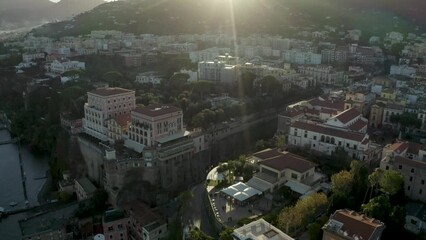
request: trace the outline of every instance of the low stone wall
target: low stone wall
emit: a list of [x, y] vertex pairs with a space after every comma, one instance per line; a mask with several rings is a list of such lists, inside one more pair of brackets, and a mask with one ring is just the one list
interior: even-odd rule
[[210, 217], [210, 220], [213, 225], [218, 233], [219, 233], [225, 229], [226, 229], [226, 227], [216, 216], [214, 212], [213, 207], [211, 203], [211, 199], [209, 194], [207, 190], [207, 182], [205, 182], [205, 186], [204, 197], [205, 205], [207, 205], [209, 217]]

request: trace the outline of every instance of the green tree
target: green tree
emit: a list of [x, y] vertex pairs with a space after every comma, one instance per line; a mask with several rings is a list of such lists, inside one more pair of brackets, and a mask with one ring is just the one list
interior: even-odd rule
[[213, 240], [213, 238], [207, 235], [203, 232], [197, 228], [195, 228], [190, 231], [190, 236], [191, 240]]
[[310, 225], [308, 229], [309, 239], [312, 240], [321, 240], [322, 238], [322, 226], [318, 223], [314, 223]]
[[252, 73], [243, 72], [242, 74], [241, 72], [240, 78], [237, 84], [238, 88], [238, 92], [240, 96], [241, 97], [248, 96], [252, 96], [253, 94], [253, 85], [254, 81], [256, 78], [256, 76]]
[[326, 206], [328, 203], [327, 197], [322, 193], [315, 193], [307, 197], [299, 200], [293, 207], [287, 207], [282, 210], [278, 217], [278, 226], [285, 232], [291, 235], [295, 233], [299, 229], [303, 228], [309, 223], [315, 220], [315, 217], [319, 210]]
[[331, 179], [332, 183], [332, 191], [336, 194], [338, 194], [344, 196], [348, 195], [352, 191], [353, 177], [351, 173], [347, 171], [344, 170], [332, 175]]
[[403, 188], [404, 183], [404, 179], [402, 175], [398, 172], [393, 170], [386, 170], [382, 176], [379, 181], [379, 183], [381, 190], [392, 196], [396, 194], [401, 188]]
[[233, 240], [232, 234], [234, 230], [234, 228], [227, 228], [221, 232], [219, 236], [219, 239], [222, 240]]

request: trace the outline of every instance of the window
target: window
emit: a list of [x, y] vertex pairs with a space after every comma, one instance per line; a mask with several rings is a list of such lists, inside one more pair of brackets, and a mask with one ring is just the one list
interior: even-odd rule
[[411, 173], [414, 173], [414, 168], [412, 168], [411, 171]]
[[313, 136], [313, 140], [316, 140], [317, 138], [317, 136]]
[[413, 179], [413, 177], [410, 177], [409, 180], [411, 183]]
[[298, 179], [298, 175], [294, 173], [292, 173], [291, 176], [291, 178], [296, 179]]
[[304, 138], [307, 138], [307, 133], [305, 133], [304, 136]]
[[113, 231], [114, 230], [113, 226], [109, 226], [108, 229], [108, 231]]
[[422, 189], [420, 189], [419, 192], [419, 194], [422, 194]]
[[421, 180], [421, 184], [424, 185], [425, 181], [426, 180]]
[[407, 188], [408, 192], [411, 188], [409, 185]]
[[399, 167], [400, 171], [402, 169], [402, 165], [399, 165], [398, 169]]
[[386, 166], [386, 170], [389, 170], [389, 166]]

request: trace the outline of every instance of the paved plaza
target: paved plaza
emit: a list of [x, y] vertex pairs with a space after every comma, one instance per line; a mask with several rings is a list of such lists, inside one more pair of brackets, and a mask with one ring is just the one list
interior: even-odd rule
[[209, 193], [212, 200], [211, 204], [216, 215], [221, 222], [226, 225], [230, 227], [234, 227], [239, 219], [246, 218], [256, 217], [262, 215], [267, 212], [271, 209], [272, 201], [267, 199], [263, 196], [256, 200], [252, 203], [244, 206], [241, 206], [233, 202], [231, 198], [219, 194], [219, 190], [213, 189], [211, 187]]

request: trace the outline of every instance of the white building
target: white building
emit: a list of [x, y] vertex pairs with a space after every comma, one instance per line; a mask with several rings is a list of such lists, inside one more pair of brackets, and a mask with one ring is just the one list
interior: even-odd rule
[[261, 218], [234, 230], [232, 234], [234, 239], [243, 240], [264, 240], [268, 239], [273, 240], [273, 239], [280, 240], [295, 240], [268, 222]]
[[212, 61], [216, 59], [219, 55], [225, 55], [225, 54], [230, 52], [230, 48], [222, 48], [212, 47], [214, 48], [210, 48], [198, 51], [193, 51], [189, 53], [189, 59], [190, 57], [192, 63], [197, 63], [203, 61]]
[[44, 59], [45, 57], [45, 53], [41, 52], [39, 53], [26, 53], [22, 54], [22, 56], [23, 62], [28, 63], [26, 62], [31, 62], [38, 59]]
[[236, 67], [231, 65], [227, 65], [223, 62], [219, 61], [213, 61], [209, 62], [203, 61], [198, 63], [198, 79], [201, 80], [207, 80], [216, 82], [229, 83], [234, 83], [236, 79]]
[[416, 73], [416, 68], [408, 66], [409, 65], [392, 65], [390, 69], [390, 75], [400, 75], [409, 77], [413, 77]]
[[288, 136], [288, 144], [303, 147], [307, 146], [311, 149], [329, 155], [331, 155], [338, 147], [344, 149], [353, 158], [363, 160], [368, 160], [373, 156], [369, 156], [369, 147], [370, 143], [369, 136], [366, 132], [368, 122], [356, 109], [351, 108], [331, 118], [323, 124], [305, 121], [297, 121], [291, 124], [290, 128], [290, 132]]
[[303, 65], [307, 64], [308, 65], [317, 65], [321, 64], [322, 59], [322, 55], [321, 54], [317, 54], [310, 52], [304, 52], [297, 50], [290, 50], [284, 52], [283, 57], [285, 61], [292, 63]]
[[144, 84], [151, 84], [156, 85], [160, 84], [163, 79], [163, 78], [159, 76], [156, 72], [151, 71], [149, 72], [141, 73], [136, 76], [136, 82]]
[[55, 60], [47, 66], [47, 68], [50, 73], [57, 74], [62, 74], [65, 72], [75, 70], [85, 70], [85, 64], [84, 62], [74, 61], [59, 61]]
[[83, 119], [83, 124], [84, 132], [102, 141], [106, 141], [108, 132], [106, 119], [111, 118], [130, 113], [131, 110], [135, 108], [135, 91], [119, 88], [101, 88], [88, 93], [88, 102], [84, 106], [85, 117]]

